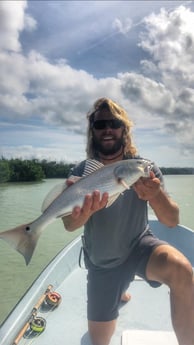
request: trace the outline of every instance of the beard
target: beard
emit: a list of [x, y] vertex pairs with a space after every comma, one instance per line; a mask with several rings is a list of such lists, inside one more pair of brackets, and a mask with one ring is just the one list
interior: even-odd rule
[[98, 152], [102, 153], [104, 155], [112, 155], [118, 152], [123, 146], [123, 138], [119, 138], [115, 140], [114, 144], [111, 146], [104, 146], [102, 142], [97, 138], [94, 135], [93, 137], [93, 146], [95, 151]]

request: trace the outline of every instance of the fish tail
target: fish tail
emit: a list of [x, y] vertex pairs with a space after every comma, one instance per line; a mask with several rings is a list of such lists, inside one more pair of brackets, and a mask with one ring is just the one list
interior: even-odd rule
[[17, 227], [0, 233], [0, 239], [2, 239], [5, 241], [12, 247], [21, 254], [23, 255], [26, 263], [26, 265], [28, 265], [30, 261], [39, 238], [41, 233], [41, 231], [31, 231], [31, 224], [25, 224]]

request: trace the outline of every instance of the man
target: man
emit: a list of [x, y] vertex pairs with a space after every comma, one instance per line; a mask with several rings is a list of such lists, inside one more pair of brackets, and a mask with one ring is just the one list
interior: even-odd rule
[[[154, 163], [149, 178], [140, 178], [130, 190], [126, 190], [110, 207], [105, 208], [108, 200], [108, 193], [101, 194], [95, 189], [92, 195], [86, 195], [83, 206], [74, 208], [71, 215], [63, 219], [67, 231], [73, 231], [84, 225], [84, 249], [85, 261], [88, 272], [88, 284], [87, 288], [88, 298], [88, 326], [91, 339], [93, 345], [108, 345], [114, 332], [118, 315], [118, 308], [120, 299], [130, 299], [125, 292], [136, 273], [144, 278], [151, 286], [156, 287], [163, 283], [168, 285], [170, 289], [172, 323], [178, 340], [179, 345], [194, 345], [194, 286], [192, 266], [183, 254], [167, 243], [155, 238], [149, 228], [147, 216], [147, 204], [151, 206], [160, 222], [169, 227], [175, 227], [179, 221], [179, 210], [177, 205], [165, 192], [161, 172]], [[87, 157], [97, 160], [106, 165], [124, 159], [131, 159], [136, 158], [136, 149], [132, 142], [131, 133], [131, 123], [124, 109], [114, 102], [106, 98], [101, 98], [95, 102], [93, 109], [88, 114]], [[81, 177], [84, 171], [85, 161], [79, 164], [73, 171], [73, 175]], [[69, 179], [67, 184], [73, 183]]]

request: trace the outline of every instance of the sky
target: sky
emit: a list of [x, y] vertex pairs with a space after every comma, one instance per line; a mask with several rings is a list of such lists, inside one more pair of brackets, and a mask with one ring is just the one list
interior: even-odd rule
[[41, 1], [18, 1], [0, 0], [0, 155], [6, 158], [43, 159], [74, 163], [86, 158], [86, 114], [99, 97], [109, 97], [124, 107], [133, 123], [133, 140], [141, 156], [153, 160], [161, 167], [194, 167], [194, 1]]

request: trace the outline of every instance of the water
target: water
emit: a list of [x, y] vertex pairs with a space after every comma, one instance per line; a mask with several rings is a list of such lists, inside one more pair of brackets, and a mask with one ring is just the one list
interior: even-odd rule
[[[2, 297], [0, 312], [0, 323], [3, 321], [10, 311], [32, 283], [37, 276], [42, 270], [57, 253], [75, 237], [80, 234], [81, 230], [76, 231], [72, 233], [66, 232], [60, 219], [49, 226], [43, 233], [40, 238], [31, 261], [28, 267], [26, 267], [23, 257], [9, 247], [4, 241], [0, 241], [0, 273], [1, 277], [0, 282], [0, 293]], [[49, 190], [55, 185], [64, 180], [54, 179], [39, 183], [26, 183], [6, 184], [0, 185], [0, 231], [14, 227], [18, 225], [32, 221], [40, 214], [41, 205], [42, 201]], [[194, 203], [194, 175], [173, 175], [165, 176], [166, 186], [171, 197], [178, 202], [180, 209], [180, 223], [185, 225], [194, 229], [193, 205]]]
[[[0, 241], [0, 293], [3, 297], [0, 309], [0, 323], [1, 323], [25, 292], [37, 276], [55, 255], [76, 236], [81, 232], [77, 231], [72, 233], [65, 231], [61, 220], [57, 220], [46, 229], [41, 236], [39, 240], [30, 264], [26, 267], [23, 257], [14, 250], [3, 241]], [[39, 183], [13, 183], [0, 185], [0, 231], [12, 228], [21, 224], [30, 222], [40, 215], [41, 204], [46, 194], [51, 190], [53, 186], [63, 181], [58, 179], [54, 179]]]

